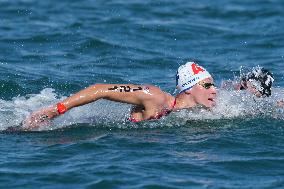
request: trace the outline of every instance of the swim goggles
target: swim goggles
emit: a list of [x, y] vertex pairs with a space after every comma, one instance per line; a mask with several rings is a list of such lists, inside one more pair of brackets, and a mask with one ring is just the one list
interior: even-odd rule
[[215, 86], [214, 83], [198, 83], [199, 85], [206, 89], [210, 89], [213, 85], [213, 88]]

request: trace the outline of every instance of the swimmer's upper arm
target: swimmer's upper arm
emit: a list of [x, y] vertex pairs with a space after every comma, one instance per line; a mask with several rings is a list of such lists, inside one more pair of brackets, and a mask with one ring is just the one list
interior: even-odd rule
[[95, 84], [84, 89], [69, 97], [62, 101], [68, 110], [74, 107], [80, 106], [101, 99], [106, 99], [119, 102], [132, 104], [137, 105], [143, 105], [151, 103], [156, 103], [159, 99], [163, 92], [157, 87], [149, 85], [150, 86], [127, 84]]
[[93, 86], [99, 91], [99, 95], [101, 99], [102, 98], [114, 101], [133, 104], [138, 105], [142, 105], [147, 101], [151, 101], [151, 100], [156, 98], [156, 96], [160, 94], [161, 90], [158, 88], [154, 86], [149, 85], [145, 86], [143, 85], [123, 84], [97, 84]]

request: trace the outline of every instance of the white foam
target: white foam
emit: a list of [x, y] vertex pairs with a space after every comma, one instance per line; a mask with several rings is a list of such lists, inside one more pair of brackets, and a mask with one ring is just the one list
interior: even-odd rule
[[40, 92], [40, 94], [30, 95], [25, 96], [27, 97], [15, 97], [10, 101], [0, 100], [0, 108], [1, 112], [0, 123], [0, 130], [4, 130], [10, 127], [16, 126], [20, 125], [24, 118], [28, 116], [31, 112], [36, 110], [37, 109], [53, 102], [56, 100], [56, 94], [55, 94], [53, 89], [47, 88]]
[[222, 90], [218, 90], [218, 95], [216, 105], [213, 109], [209, 111], [204, 109], [198, 109], [181, 111], [177, 116], [183, 118], [192, 120], [213, 119], [229, 119], [243, 117], [249, 117], [266, 116], [270, 117], [283, 119], [284, 117], [283, 112], [284, 106], [282, 107], [277, 106], [277, 102], [284, 98], [283, 91], [282, 89], [273, 89], [273, 95], [269, 97], [263, 98], [258, 98], [254, 96], [246, 91], [236, 91]]
[[[204, 109], [198, 108], [191, 110], [184, 110], [170, 114], [170, 116], [165, 117], [158, 121], [145, 122], [139, 126], [145, 127], [170, 126], [181, 125], [185, 123], [189, 120], [227, 119], [247, 117], [267, 116], [278, 119], [284, 119], [283, 111], [284, 107], [279, 108], [276, 104], [276, 102], [284, 98], [283, 89], [277, 88], [272, 91], [273, 95], [268, 98], [256, 98], [244, 91], [237, 91], [219, 90], [218, 92], [217, 105], [210, 111]], [[44, 130], [55, 129], [79, 123], [84, 123], [95, 126], [98, 125], [111, 125], [115, 127], [134, 127], [138, 125], [126, 121], [129, 116], [131, 106], [129, 105], [103, 100], [99, 100], [99, 101], [75, 108], [69, 111], [65, 114], [53, 120], [50, 125], [39, 129], [40, 130]], [[48, 88], [42, 90], [39, 94], [26, 95], [25, 97], [18, 96], [9, 101], [0, 100], [0, 111], [1, 115], [0, 120], [0, 130], [4, 130], [10, 127], [19, 126], [24, 119], [32, 112], [55, 103], [65, 98], [56, 94], [54, 89]]]

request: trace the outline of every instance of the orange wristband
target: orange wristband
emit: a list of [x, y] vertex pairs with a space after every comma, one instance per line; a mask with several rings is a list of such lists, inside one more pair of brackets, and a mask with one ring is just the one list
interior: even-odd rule
[[57, 110], [59, 114], [64, 114], [67, 110], [66, 106], [62, 103], [57, 103], [56, 108], [57, 106]]

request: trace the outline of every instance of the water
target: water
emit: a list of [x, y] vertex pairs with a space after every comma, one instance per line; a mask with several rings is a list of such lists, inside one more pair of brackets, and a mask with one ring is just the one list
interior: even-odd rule
[[[1, 0], [0, 5], [0, 112], [0, 188], [170, 188], [284, 188], [284, 118], [283, 109], [276, 106], [276, 101], [284, 98], [283, 90], [284, 36], [283, 12], [284, 4], [282, 0], [260, 0], [242, 1], [238, 0], [164, 1], [67, 1]], [[100, 101], [74, 109], [57, 119], [48, 127], [42, 127], [32, 132], [8, 132], [7, 128], [20, 126], [22, 120], [34, 110], [57, 102], [83, 88], [95, 83], [148, 83], [153, 84], [170, 93], [174, 94], [175, 72], [179, 65], [190, 60], [196, 61], [209, 70], [218, 84], [237, 75], [241, 66], [262, 66], [272, 71], [275, 77], [275, 83], [272, 97], [263, 100], [255, 99], [248, 94], [226, 91], [219, 88], [218, 105], [210, 112], [196, 109], [174, 113], [160, 120], [135, 124], [127, 122], [130, 106], [106, 101]]]

